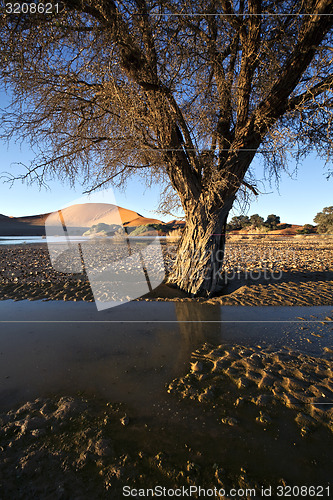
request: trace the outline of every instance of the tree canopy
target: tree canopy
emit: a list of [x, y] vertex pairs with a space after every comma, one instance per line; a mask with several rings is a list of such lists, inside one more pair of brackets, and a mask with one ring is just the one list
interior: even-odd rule
[[280, 222], [280, 217], [275, 215], [276, 214], [269, 214], [265, 222], [265, 226], [266, 224], [270, 229], [276, 228], [277, 224], [281, 223]]
[[[246, 2], [214, 1], [172, 1], [148, 2], [144, 0], [120, 1], [64, 0], [62, 13], [44, 14], [4, 14], [0, 24], [1, 41], [0, 58], [2, 82], [13, 98], [13, 107], [4, 115], [5, 135], [26, 137], [39, 153], [32, 168], [35, 175], [48, 171], [75, 179], [80, 168], [91, 187], [110, 179], [122, 183], [125, 177], [144, 169], [144, 176], [156, 180], [156, 174], [168, 174], [175, 189], [194, 197], [205, 186], [210, 189], [213, 178], [217, 193], [227, 180], [237, 189], [257, 150], [261, 152], [269, 168], [277, 173], [291, 150], [299, 157], [315, 148], [327, 157], [331, 154], [332, 56], [331, 38], [332, 2], [327, 0], [282, 2], [251, 0]], [[170, 170], [179, 155], [190, 174], [196, 178], [189, 187]], [[227, 165], [236, 153], [244, 158], [244, 166], [236, 168]]]
[[262, 226], [264, 222], [264, 218], [262, 217], [258, 214], [252, 214], [254, 215], [250, 216], [250, 222], [253, 227], [258, 227]]
[[333, 206], [329, 206], [331, 207], [325, 207], [321, 212], [317, 213], [314, 219], [314, 221], [317, 225], [317, 229], [319, 233], [328, 233], [332, 234], [333, 232]]

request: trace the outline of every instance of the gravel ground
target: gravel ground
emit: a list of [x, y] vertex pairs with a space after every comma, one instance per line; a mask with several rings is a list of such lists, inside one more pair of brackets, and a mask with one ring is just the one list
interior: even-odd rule
[[[333, 305], [333, 241], [321, 239], [316, 240], [303, 238], [283, 239], [273, 240], [228, 240], [222, 271], [228, 284], [223, 294], [207, 302], [231, 305]], [[82, 300], [93, 301], [93, 296], [86, 272], [75, 273], [58, 271], [52, 266], [46, 245], [17, 246], [0, 247], [0, 299], [23, 299]], [[121, 245], [110, 251], [110, 247], [92, 245], [89, 252], [89, 245], [85, 250], [85, 262], [90, 262], [89, 267], [92, 276], [94, 266], [100, 270], [107, 269], [108, 263], [123, 258], [124, 249]], [[164, 265], [167, 273], [171, 268], [176, 250], [175, 244], [162, 245], [164, 264], [157, 256], [153, 248], [148, 257], [149, 271], [158, 276], [162, 274]], [[143, 298], [147, 300], [194, 300], [174, 291], [170, 287], [162, 286]], [[58, 269], [70, 271], [74, 263], [81, 267], [77, 254], [65, 253]], [[125, 275], [130, 276], [136, 271], [134, 267], [129, 268], [119, 265], [119, 272], [122, 280]]]

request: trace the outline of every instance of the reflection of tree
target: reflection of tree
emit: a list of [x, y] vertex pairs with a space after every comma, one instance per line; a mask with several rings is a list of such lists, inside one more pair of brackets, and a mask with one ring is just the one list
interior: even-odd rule
[[[158, 314], [161, 319], [161, 323], [145, 325], [137, 329], [136, 341], [129, 348], [131, 359], [135, 359], [136, 368], [142, 371], [158, 370], [161, 368], [168, 373], [167, 380], [179, 375], [184, 365], [187, 369], [191, 354], [194, 350], [206, 342], [216, 344], [220, 342], [221, 335], [220, 306], [202, 304], [195, 302], [176, 302], [170, 303], [156, 304]], [[213, 323], [206, 321], [215, 321]]]
[[178, 322], [179, 330], [181, 334], [180, 350], [177, 354], [178, 363], [189, 358], [191, 353], [198, 347], [206, 342], [211, 343], [219, 343], [221, 337], [220, 333], [221, 329], [221, 306], [185, 301], [187, 302], [175, 302], [175, 311]]

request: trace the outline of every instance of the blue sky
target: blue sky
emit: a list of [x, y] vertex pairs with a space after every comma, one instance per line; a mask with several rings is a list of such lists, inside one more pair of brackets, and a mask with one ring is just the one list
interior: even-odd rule
[[[280, 216], [282, 222], [286, 222], [298, 224], [312, 223], [315, 215], [324, 207], [333, 205], [333, 178], [327, 181], [324, 162], [314, 156], [309, 156], [300, 167], [297, 176], [289, 177], [286, 173], [282, 174], [278, 192], [274, 183], [270, 186], [268, 181], [259, 186], [262, 193], [251, 203], [249, 208], [245, 213], [249, 214], [258, 213], [264, 217], [272, 213]], [[49, 182], [49, 190], [41, 189], [36, 184], [30, 185], [24, 184], [16, 180], [12, 186], [0, 178], [0, 214], [15, 216], [32, 215], [56, 210], [80, 197], [83, 191], [82, 186], [78, 183], [74, 190], [68, 184], [58, 181]], [[163, 216], [155, 212], [159, 201], [159, 186], [147, 189], [140, 180], [132, 180], [124, 191], [114, 190], [116, 202], [119, 206], [134, 210], [145, 216], [160, 218], [166, 221], [173, 217]], [[17, 144], [11, 143], [8, 148], [5, 144], [0, 144], [1, 149], [0, 162], [0, 174], [7, 171], [17, 175], [25, 171], [23, 166], [14, 165], [15, 162], [29, 163], [33, 156], [28, 147], [20, 148]], [[256, 173], [259, 179], [262, 175], [262, 169], [257, 161]], [[232, 215], [240, 214], [239, 206], [235, 204]], [[290, 167], [291, 172], [294, 167], [292, 163]]]

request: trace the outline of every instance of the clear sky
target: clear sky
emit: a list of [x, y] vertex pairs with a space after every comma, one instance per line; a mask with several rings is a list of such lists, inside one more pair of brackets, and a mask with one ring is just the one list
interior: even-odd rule
[[[303, 163], [299, 169], [297, 176], [290, 177], [286, 174], [282, 174], [278, 192], [275, 183], [271, 187], [268, 181], [258, 187], [263, 192], [251, 204], [249, 208], [245, 213], [249, 215], [257, 213], [266, 218], [268, 214], [273, 213], [280, 216], [282, 222], [286, 222], [298, 224], [312, 223], [315, 215], [324, 207], [333, 205], [333, 178], [326, 180], [327, 170], [324, 166], [324, 162], [314, 156], [310, 156]], [[0, 181], [0, 214], [15, 216], [32, 215], [57, 210], [78, 198], [82, 195], [83, 189], [79, 182], [73, 190], [68, 184], [55, 181], [49, 183], [50, 190], [40, 189], [38, 185], [28, 185], [16, 180], [12, 187], [3, 177]], [[161, 218], [166, 221], [173, 217], [163, 216], [155, 212], [159, 201], [159, 186], [147, 189], [140, 180], [132, 180], [124, 191], [114, 190], [116, 202], [119, 206], [137, 211], [143, 216]], [[0, 162], [0, 173], [9, 172], [16, 174], [25, 172], [24, 166], [14, 166], [15, 161], [27, 164], [32, 157], [32, 153], [27, 146], [20, 149], [19, 145], [11, 143], [8, 149], [5, 144], [0, 144], [1, 149]], [[236, 203], [231, 216], [240, 214], [239, 206]], [[259, 179], [262, 174], [262, 170], [258, 163], [256, 170]], [[289, 170], [293, 170], [292, 163]]]

